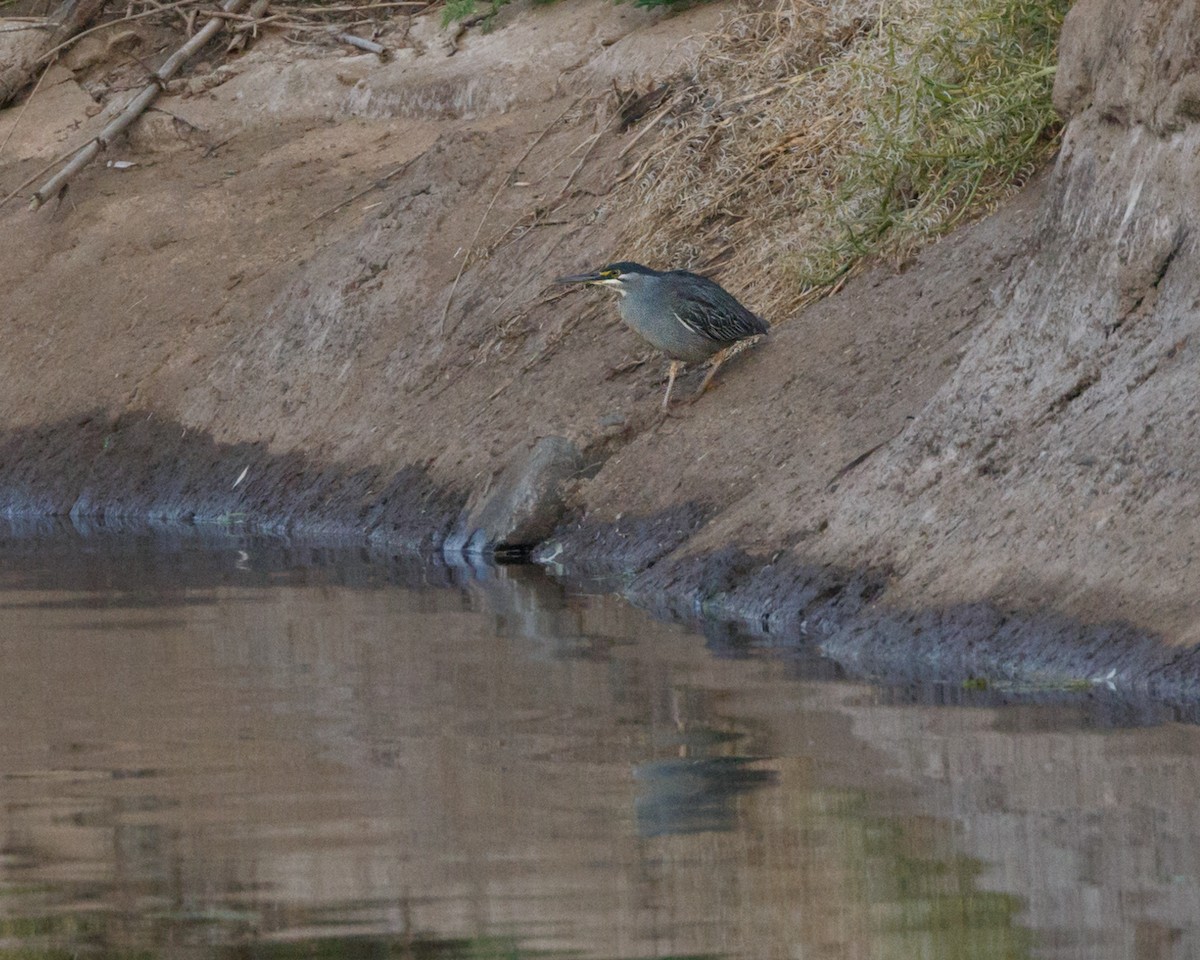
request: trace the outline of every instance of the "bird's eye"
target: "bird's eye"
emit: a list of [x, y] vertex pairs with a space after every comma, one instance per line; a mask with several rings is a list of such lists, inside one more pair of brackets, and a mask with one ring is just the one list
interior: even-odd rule
[[618, 271], [610, 269], [601, 271], [601, 277], [604, 279], [614, 279], [619, 276]]

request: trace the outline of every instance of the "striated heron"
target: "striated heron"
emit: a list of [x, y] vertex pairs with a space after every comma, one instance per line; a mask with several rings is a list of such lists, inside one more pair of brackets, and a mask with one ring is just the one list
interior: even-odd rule
[[621, 295], [618, 305], [622, 320], [644, 339], [664, 353], [670, 360], [667, 389], [662, 406], [667, 409], [673, 384], [679, 369], [687, 363], [711, 359], [711, 366], [693, 401], [705, 392], [720, 365], [748, 339], [768, 334], [769, 324], [748, 310], [712, 279], [683, 270], [657, 271], [637, 263], [623, 261], [607, 265], [594, 272], [556, 278], [559, 284], [581, 283], [612, 288]]

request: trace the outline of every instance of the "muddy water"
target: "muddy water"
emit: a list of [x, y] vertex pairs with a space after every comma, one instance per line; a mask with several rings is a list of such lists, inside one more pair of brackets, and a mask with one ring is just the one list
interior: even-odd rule
[[1200, 956], [1200, 728], [1167, 720], [1144, 727], [1113, 726], [1121, 705], [1107, 692], [1028, 691], [1024, 704], [962, 704], [963, 691], [936, 688], [897, 690], [848, 681], [818, 659], [720, 634], [705, 637], [654, 621], [616, 600], [557, 585], [528, 570], [452, 571], [342, 551], [309, 551], [249, 538], [29, 536], [0, 539], [0, 954], [27, 957], [312, 957], [1179, 958]]

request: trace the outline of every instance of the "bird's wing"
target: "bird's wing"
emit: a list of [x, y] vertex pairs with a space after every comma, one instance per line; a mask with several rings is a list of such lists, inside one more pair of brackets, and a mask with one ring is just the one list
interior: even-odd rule
[[760, 318], [747, 309], [730, 294], [712, 280], [691, 273], [688, 288], [677, 297], [675, 313], [680, 322], [696, 333], [719, 343], [732, 343], [752, 336], [768, 333], [768, 325]]

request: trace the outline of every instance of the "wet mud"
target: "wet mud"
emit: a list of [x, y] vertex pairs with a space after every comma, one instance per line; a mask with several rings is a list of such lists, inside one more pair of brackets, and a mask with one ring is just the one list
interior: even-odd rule
[[320, 461], [297, 453], [273, 454], [264, 443], [219, 443], [207, 434], [145, 412], [130, 413], [111, 419], [97, 411], [42, 426], [10, 430], [0, 437], [0, 517], [28, 521], [41, 517], [66, 517], [89, 523], [127, 519], [231, 526], [244, 523], [263, 530], [334, 539], [351, 538], [421, 550], [440, 544], [465, 502], [463, 495], [431, 484], [419, 465], [395, 471]]
[[[886, 600], [889, 571], [812, 563], [794, 551], [760, 559], [732, 546], [709, 553], [659, 557], [657, 562], [638, 568], [607, 565], [628, 599], [660, 616], [681, 620], [707, 633], [718, 623], [754, 639], [756, 645], [814, 648], [853, 676], [891, 683], [936, 682], [971, 690], [1016, 694], [1121, 690], [1125, 695], [1188, 709], [1200, 699], [1200, 650], [1172, 646], [1155, 633], [1120, 623], [1089, 623], [1054, 612], [1008, 609], [986, 602], [927, 608], [906, 608]], [[616, 556], [610, 551], [616, 529], [578, 527], [562, 533], [569, 546], [564, 552], [581, 560], [558, 570], [563, 576], [596, 576], [613, 557], [653, 556], [666, 517], [624, 521], [624, 550]]]

